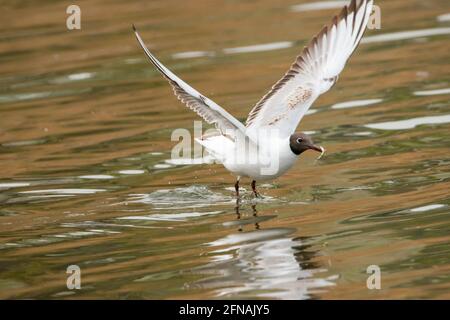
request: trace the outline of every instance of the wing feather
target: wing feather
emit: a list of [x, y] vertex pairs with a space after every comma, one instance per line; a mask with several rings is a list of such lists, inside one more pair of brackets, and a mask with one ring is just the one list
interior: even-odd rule
[[333, 18], [330, 26], [325, 26], [310, 42], [296, 59], [287, 72], [254, 107], [249, 114], [246, 123], [247, 131], [251, 136], [257, 130], [262, 128], [279, 130], [282, 136], [290, 136], [295, 130], [299, 122], [317, 97], [330, 89], [337, 80], [338, 76], [342, 71], [347, 61], [358, 45], [364, 33], [372, 10], [373, 0], [352, 0], [348, 7], [344, 6], [340, 13]]
[[172, 87], [175, 95], [179, 100], [205, 120], [208, 124], [214, 124], [219, 131], [223, 134], [232, 135], [237, 129], [244, 135], [246, 130], [243, 124], [214, 102], [197, 91], [179, 78], [157, 60], [155, 56], [151, 53], [145, 45], [133, 24], [133, 30], [138, 41], [150, 61], [156, 68], [168, 81]]

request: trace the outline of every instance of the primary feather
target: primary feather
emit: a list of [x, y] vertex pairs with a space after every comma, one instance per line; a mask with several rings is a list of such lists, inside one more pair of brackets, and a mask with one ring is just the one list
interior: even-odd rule
[[184, 103], [201, 117], [209, 124], [214, 124], [219, 131], [223, 134], [234, 136], [237, 131], [244, 135], [246, 130], [243, 124], [221, 107], [213, 101], [201, 94], [178, 77], [158, 61], [154, 55], [148, 50], [133, 24], [133, 27], [136, 38], [150, 61], [156, 68], [169, 82], [173, 89], [174, 93], [180, 101]]
[[288, 71], [254, 107], [249, 114], [246, 122], [247, 132], [250, 136], [257, 135], [260, 129], [271, 130], [276, 129], [281, 137], [289, 137], [295, 130], [304, 115], [315, 100], [333, 86], [347, 61], [358, 45], [366, 28], [372, 10], [373, 0], [352, 0], [348, 7], [344, 7], [339, 15], [334, 17], [330, 26], [325, 26], [311, 41], [297, 58]]

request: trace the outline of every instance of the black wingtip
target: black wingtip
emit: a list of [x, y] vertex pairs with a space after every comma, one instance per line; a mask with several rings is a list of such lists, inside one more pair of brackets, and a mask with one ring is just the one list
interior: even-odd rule
[[134, 32], [137, 32], [136, 28], [133, 22], [132, 27]]

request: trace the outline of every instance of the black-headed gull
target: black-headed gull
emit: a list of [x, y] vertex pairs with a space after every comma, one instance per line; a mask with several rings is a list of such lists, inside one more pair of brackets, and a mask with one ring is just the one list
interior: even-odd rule
[[239, 198], [239, 184], [240, 176], [252, 178], [252, 189], [255, 196], [259, 195], [256, 190], [256, 181], [267, 180], [277, 178], [293, 166], [298, 155], [310, 149], [323, 153], [325, 149], [315, 145], [310, 137], [304, 133], [295, 133], [296, 128], [304, 115], [318, 96], [328, 91], [336, 82], [347, 61], [358, 45], [364, 33], [372, 10], [373, 0], [352, 0], [348, 6], [344, 6], [340, 14], [334, 17], [330, 26], [325, 26], [306, 46], [287, 72], [251, 110], [244, 125], [221, 107], [194, 89], [179, 78], [157, 60], [145, 45], [139, 34], [133, 26], [136, 37], [150, 61], [169, 82], [173, 88], [175, 95], [209, 124], [214, 124], [218, 133], [195, 140], [204, 146], [210, 155], [220, 162], [238, 178], [235, 185], [236, 194]]

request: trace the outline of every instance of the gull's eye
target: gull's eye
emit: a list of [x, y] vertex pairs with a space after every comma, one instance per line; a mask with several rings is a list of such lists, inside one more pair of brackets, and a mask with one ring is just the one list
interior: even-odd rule
[[297, 141], [298, 144], [299, 142], [299, 144], [303, 142], [303, 138], [299, 138], [295, 141]]

